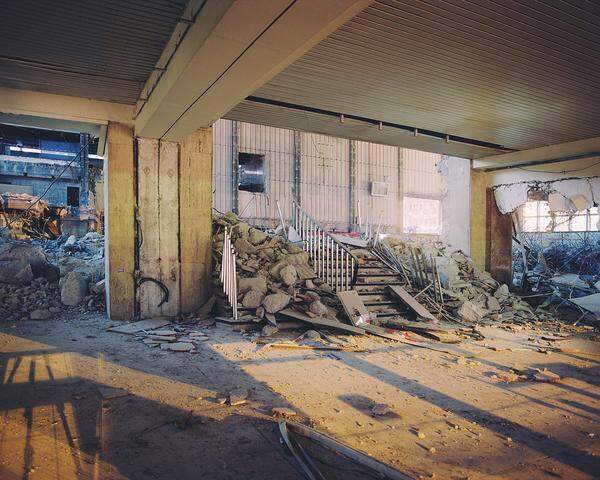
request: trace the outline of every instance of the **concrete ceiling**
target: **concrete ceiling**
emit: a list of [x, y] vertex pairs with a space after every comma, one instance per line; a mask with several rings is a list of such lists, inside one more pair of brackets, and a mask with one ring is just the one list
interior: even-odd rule
[[[335, 135], [354, 136], [359, 124], [366, 139], [476, 158], [502, 152], [496, 145], [512, 151], [600, 136], [600, 4], [585, 0], [542, 2], [527, 0], [403, 0], [377, 0], [255, 92], [252, 101], [244, 101], [227, 114], [228, 118], [287, 127], [316, 130]], [[379, 121], [458, 137], [456, 142], [409, 135], [410, 130], [376, 125]], [[303, 108], [312, 107], [327, 112], [363, 117], [376, 122], [341, 122], [334, 116]], [[460, 143], [460, 138], [475, 142]]]

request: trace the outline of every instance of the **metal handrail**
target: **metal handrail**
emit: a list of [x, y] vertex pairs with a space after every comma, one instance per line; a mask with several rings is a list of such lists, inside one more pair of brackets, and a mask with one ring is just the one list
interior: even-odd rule
[[321, 278], [336, 291], [350, 290], [354, 282], [355, 270], [355, 261], [350, 251], [332, 236], [313, 218], [293, 201], [292, 206], [292, 218], [291, 223], [302, 240], [303, 249], [309, 253], [317, 275]]
[[223, 291], [225, 293], [232, 308], [233, 317], [236, 321], [238, 319], [237, 286], [236, 261], [236, 256], [234, 248], [231, 242], [231, 237], [225, 227], [224, 235], [220, 279]]

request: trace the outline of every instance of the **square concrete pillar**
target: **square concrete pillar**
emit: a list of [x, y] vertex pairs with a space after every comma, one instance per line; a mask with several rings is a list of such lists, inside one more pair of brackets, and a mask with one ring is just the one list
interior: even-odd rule
[[135, 263], [135, 237], [134, 214], [135, 205], [133, 128], [123, 124], [110, 122], [107, 131], [107, 154], [105, 162], [105, 229], [107, 310], [110, 318], [116, 320], [130, 320], [134, 319], [135, 291], [135, 281], [134, 277]]
[[185, 314], [196, 310], [207, 300], [211, 290], [212, 249], [212, 156], [213, 144], [212, 127], [206, 127], [186, 136], [180, 145], [179, 190], [180, 207], [179, 214], [181, 276], [180, 285], [181, 312]]

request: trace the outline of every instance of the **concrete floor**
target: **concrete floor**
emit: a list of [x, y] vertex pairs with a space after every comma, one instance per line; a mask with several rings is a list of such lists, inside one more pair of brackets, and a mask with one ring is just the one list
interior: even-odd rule
[[[150, 479], [266, 479], [303, 479], [279, 440], [270, 409], [283, 405], [297, 410], [299, 421], [307, 422], [348, 444], [390, 464], [416, 478], [473, 479], [583, 479], [600, 478], [600, 353], [597, 342], [580, 342], [577, 353], [539, 353], [540, 332], [510, 332], [486, 327], [484, 342], [466, 341], [457, 346], [432, 343], [441, 353], [363, 336], [357, 340], [368, 353], [294, 351], [263, 349], [223, 325], [206, 329], [210, 340], [201, 344], [196, 355], [151, 349], [131, 336], [105, 332], [111, 322], [97, 314], [50, 321], [0, 325], [0, 479]], [[547, 368], [563, 377], [559, 384], [509, 380], [509, 368]], [[221, 391], [243, 386], [250, 390], [249, 404], [236, 407], [221, 405], [215, 401]], [[127, 388], [128, 396], [104, 400], [98, 390], [105, 386]], [[379, 403], [389, 404], [392, 414], [374, 418], [370, 408]]]

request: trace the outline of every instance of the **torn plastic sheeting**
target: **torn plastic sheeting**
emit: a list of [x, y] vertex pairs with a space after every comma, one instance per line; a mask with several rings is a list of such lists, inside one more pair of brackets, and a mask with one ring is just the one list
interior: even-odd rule
[[584, 210], [592, 206], [593, 198], [593, 194], [590, 180], [583, 178], [581, 179], [572, 179], [553, 182], [551, 185], [551, 190], [571, 200], [572, 205], [569, 206], [568, 210]]
[[500, 213], [504, 214], [511, 213], [528, 200], [528, 192], [530, 188], [529, 184], [525, 183], [518, 183], [520, 184], [505, 185], [499, 186], [494, 190], [495, 200]]

